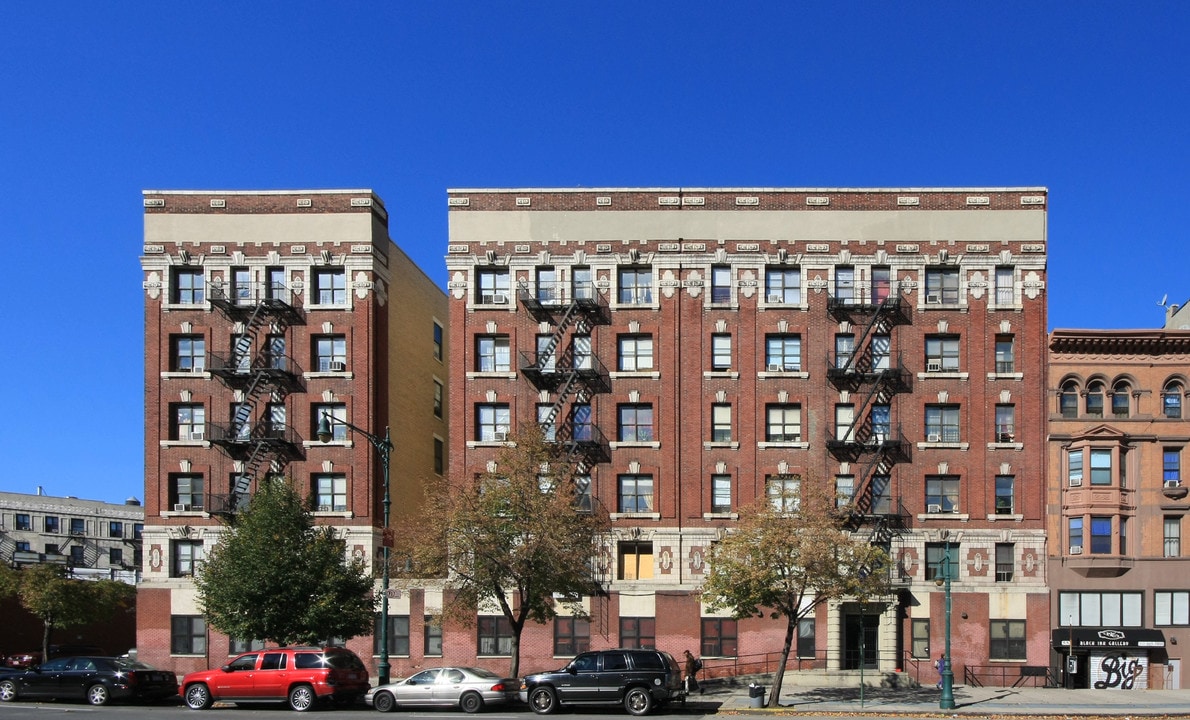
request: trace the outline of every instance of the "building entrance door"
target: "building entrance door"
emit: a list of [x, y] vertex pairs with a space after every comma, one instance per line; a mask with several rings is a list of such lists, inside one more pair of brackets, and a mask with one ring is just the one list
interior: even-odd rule
[[860, 613], [857, 608], [849, 611], [844, 617], [843, 626], [843, 669], [847, 670], [865, 669], [874, 669], [878, 668], [879, 646], [879, 636], [878, 632], [880, 617], [876, 608], [866, 613]]

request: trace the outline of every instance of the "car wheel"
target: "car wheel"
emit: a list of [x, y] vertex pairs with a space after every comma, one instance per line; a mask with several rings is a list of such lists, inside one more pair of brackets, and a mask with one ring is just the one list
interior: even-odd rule
[[627, 712], [635, 716], [642, 716], [647, 714], [653, 709], [653, 699], [651, 694], [647, 689], [639, 687], [635, 687], [628, 690], [624, 698], [624, 706]]
[[395, 707], [396, 703], [392, 694], [387, 692], [379, 692], [373, 696], [372, 700], [374, 709], [377, 711], [386, 713], [392, 711]]
[[304, 684], [293, 687], [288, 694], [288, 702], [291, 708], [296, 711], [302, 712], [310, 710], [314, 705], [317, 698], [312, 687]]
[[86, 696], [89, 704], [97, 706], [106, 705], [110, 699], [110, 693], [108, 688], [101, 684], [97, 684], [90, 687], [87, 691]]
[[9, 702], [16, 700], [18, 695], [15, 683], [10, 680], [0, 681], [0, 701]]
[[198, 682], [186, 688], [185, 695], [185, 702], [188, 707], [195, 710], [201, 710], [209, 708], [213, 703], [213, 699], [207, 686]]
[[557, 708], [558, 703], [556, 694], [552, 687], [545, 686], [539, 686], [531, 691], [528, 698], [530, 706], [535, 713], [540, 714], [548, 714], [554, 712]]
[[476, 713], [483, 709], [483, 698], [477, 693], [473, 692], [469, 692], [462, 695], [460, 699], [460, 706], [463, 711], [469, 713]]

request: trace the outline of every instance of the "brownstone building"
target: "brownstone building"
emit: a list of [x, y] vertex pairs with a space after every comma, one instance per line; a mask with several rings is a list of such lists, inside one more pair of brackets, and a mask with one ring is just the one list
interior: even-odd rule
[[[1056, 663], [1064, 667], [1069, 687], [1146, 688], [1179, 688], [1188, 686], [1190, 668], [1184, 667], [1181, 647], [1190, 640], [1190, 563], [1182, 544], [1190, 502], [1182, 468], [1190, 431], [1185, 405], [1190, 381], [1190, 331], [1178, 323], [1163, 330], [1053, 330], [1049, 347], [1049, 517], [1052, 644]], [[1179, 317], [1175, 306], [1169, 319]]]
[[[395, 445], [391, 458], [392, 525], [416, 513], [425, 478], [446, 474], [448, 384], [445, 294], [389, 239], [387, 211], [370, 190], [265, 191], [148, 191], [144, 192], [145, 392], [144, 574], [138, 597], [137, 645], [143, 661], [180, 672], [224, 664], [229, 655], [256, 643], [253, 639], [227, 637], [206, 626], [200, 613], [191, 576], [229, 517], [242, 509], [259, 483], [271, 476], [289, 476], [314, 498], [316, 521], [336, 527], [349, 553], [375, 563], [382, 545], [384, 488], [381, 457], [367, 440], [345, 422], [382, 437], [389, 426]], [[408, 634], [407, 600], [394, 597], [389, 612], [390, 646]], [[315, 431], [324, 412], [335, 419], [331, 441], [319, 442]], [[374, 657], [371, 637], [348, 639], [347, 644], [367, 660]]]
[[[607, 592], [586, 599], [591, 620], [572, 618], [525, 629], [522, 668], [535, 671], [587, 647], [655, 646], [678, 654], [687, 647], [706, 658], [708, 668], [767, 669], [784, 636], [777, 623], [708, 611], [699, 597], [707, 547], [732, 528], [739, 509], [799, 482], [827, 483], [855, 500], [852, 530], [886, 547], [894, 559], [895, 594], [867, 604], [835, 602], [798, 628], [797, 663], [808, 683], [852, 682], [860, 670], [904, 670], [934, 682], [929, 659], [941, 653], [947, 619], [939, 579], [952, 578], [953, 663], [958, 683], [970, 672], [993, 685], [1049, 663], [1050, 623], [1045, 534], [1046, 190], [1039, 188], [905, 189], [459, 189], [449, 191], [448, 293], [450, 306], [451, 480], [463, 484], [488, 469], [506, 439], [521, 423], [536, 422], [573, 449], [591, 501], [610, 510], [615, 528], [595, 566]], [[480, 615], [476, 630], [447, 634], [453, 660], [498, 665], [508, 646], [508, 629], [498, 616]]]

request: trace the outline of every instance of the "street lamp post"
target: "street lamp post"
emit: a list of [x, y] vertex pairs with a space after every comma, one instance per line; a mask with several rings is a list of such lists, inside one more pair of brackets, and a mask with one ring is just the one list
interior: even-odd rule
[[953, 675], [951, 651], [951, 615], [952, 611], [951, 590], [951, 573], [949, 531], [943, 529], [942, 534], [945, 543], [944, 550], [943, 564], [945, 595], [945, 654], [941, 676], [942, 688], [939, 705], [940, 709], [955, 709], [955, 701], [953, 693]]
[[332, 422], [341, 424], [365, 437], [377, 451], [382, 465], [384, 490], [383, 503], [382, 565], [382, 590], [381, 619], [379, 632], [380, 658], [378, 666], [378, 678], [380, 686], [386, 684], [390, 681], [390, 669], [388, 642], [388, 616], [390, 580], [389, 561], [390, 547], [392, 543], [389, 525], [391, 500], [390, 491], [390, 457], [394, 446], [391, 440], [389, 428], [385, 427], [385, 436], [381, 438], [346, 421], [332, 417], [328, 412], [324, 411], [319, 422], [316, 433], [319, 440], [324, 443], [329, 442], [333, 437]]

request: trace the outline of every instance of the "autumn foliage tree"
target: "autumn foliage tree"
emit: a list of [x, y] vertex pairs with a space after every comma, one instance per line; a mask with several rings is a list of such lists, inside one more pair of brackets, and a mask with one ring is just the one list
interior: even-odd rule
[[888, 593], [887, 556], [883, 550], [846, 529], [847, 508], [837, 508], [834, 490], [805, 478], [782, 493], [772, 494], [741, 512], [737, 528], [712, 547], [708, 557], [709, 569], [701, 592], [710, 610], [729, 609], [736, 619], [767, 616], [787, 619], [779, 664], [767, 704], [776, 708], [798, 621], [813, 615], [817, 607], [829, 601], [850, 598], [865, 601]]
[[443, 579], [443, 616], [473, 626], [478, 611], [497, 609], [508, 620], [512, 635], [510, 677], [519, 677], [520, 637], [526, 622], [546, 623], [557, 616], [560, 607], [579, 617], [586, 617], [579, 598], [596, 590], [592, 568], [603, 535], [611, 529], [604, 508], [580, 504], [573, 464], [565, 457], [566, 445], [547, 441], [536, 424], [519, 430], [498, 453], [491, 470], [470, 482], [428, 488], [422, 518], [398, 536], [393, 569], [398, 581], [412, 585], [423, 583], [426, 575], [437, 574]]

